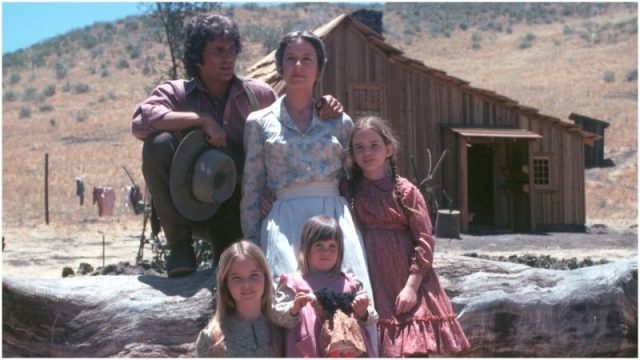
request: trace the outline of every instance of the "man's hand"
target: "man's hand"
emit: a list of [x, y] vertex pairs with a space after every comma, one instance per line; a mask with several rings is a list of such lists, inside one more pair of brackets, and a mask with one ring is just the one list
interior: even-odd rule
[[331, 95], [326, 95], [317, 100], [317, 108], [320, 119], [325, 120], [333, 119], [339, 117], [343, 114], [343, 105], [335, 98]]
[[267, 215], [268, 215], [272, 208], [272, 206], [276, 199], [276, 192], [270, 189], [267, 189], [267, 193], [260, 206], [260, 215], [263, 220]]
[[206, 141], [210, 144], [215, 147], [222, 147], [226, 146], [226, 134], [224, 130], [213, 118], [210, 114], [199, 114], [203, 118], [203, 122], [201, 127], [204, 133]]

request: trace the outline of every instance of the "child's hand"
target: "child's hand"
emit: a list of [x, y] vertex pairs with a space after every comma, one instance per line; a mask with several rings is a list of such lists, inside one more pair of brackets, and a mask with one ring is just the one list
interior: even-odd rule
[[400, 315], [409, 311], [416, 305], [417, 301], [417, 296], [416, 291], [411, 288], [412, 287], [405, 286], [398, 295], [395, 302], [396, 312], [397, 315]]
[[311, 294], [309, 289], [299, 289], [295, 296], [292, 306], [289, 313], [293, 316], [297, 316], [301, 308], [305, 306], [308, 303], [316, 298]]
[[362, 319], [366, 319], [368, 313], [367, 308], [369, 304], [369, 299], [366, 290], [360, 290], [356, 295], [356, 296], [352, 302], [352, 307], [353, 311], [358, 318]]

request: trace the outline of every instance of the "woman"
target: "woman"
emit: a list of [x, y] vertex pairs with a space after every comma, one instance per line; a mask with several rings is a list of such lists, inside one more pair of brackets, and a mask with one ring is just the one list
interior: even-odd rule
[[[322, 41], [309, 31], [288, 33], [282, 40], [276, 52], [276, 67], [286, 84], [285, 94], [269, 107], [250, 114], [246, 123], [244, 140], [246, 155], [245, 170], [242, 183], [241, 217], [244, 236], [254, 241], [262, 247], [275, 279], [281, 274], [294, 273], [297, 268], [297, 255], [302, 227], [306, 220], [317, 215], [327, 215], [337, 219], [343, 232], [346, 252], [342, 268], [343, 272], [352, 272], [362, 281], [368, 293], [372, 294], [361, 237], [357, 231], [345, 199], [339, 195], [338, 183], [345, 174], [343, 167], [353, 124], [347, 113], [338, 118], [322, 121], [318, 118], [313, 96], [313, 88], [326, 63], [326, 53]], [[275, 192], [276, 198], [268, 215], [263, 220], [260, 213], [260, 206], [270, 192]]]

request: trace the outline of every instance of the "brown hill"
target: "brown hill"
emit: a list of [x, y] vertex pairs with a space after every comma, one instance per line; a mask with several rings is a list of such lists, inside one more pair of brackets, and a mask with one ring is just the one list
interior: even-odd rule
[[[101, 23], [54, 38], [25, 50], [3, 56], [3, 235], [15, 238], [36, 236], [33, 232], [46, 232], [46, 238], [79, 231], [90, 232], [103, 231], [113, 236], [135, 236], [141, 229], [141, 218], [134, 216], [123, 207], [120, 189], [131, 183], [121, 167], [129, 168], [138, 184], [143, 183], [140, 167], [141, 143], [130, 135], [130, 117], [137, 103], [145, 98], [153, 86], [166, 77], [169, 61], [168, 48], [160, 42], [162, 31], [149, 16], [139, 16], [112, 23]], [[389, 42], [428, 65], [469, 81], [475, 86], [493, 90], [548, 114], [567, 119], [571, 111], [611, 122], [606, 134], [606, 156], [614, 159], [615, 167], [587, 171], [587, 222], [627, 227], [637, 222], [637, 5], [631, 4], [536, 4], [532, 5], [518, 4], [412, 4], [377, 5], [372, 7], [384, 11], [384, 35]], [[283, 33], [294, 28], [314, 28], [341, 13], [356, 10], [358, 6], [323, 4], [293, 4], [282, 6], [261, 7], [254, 5], [224, 7], [223, 11], [237, 18], [244, 38], [244, 49], [238, 64], [239, 73], [270, 50]], [[116, 188], [118, 201], [112, 218], [98, 218], [96, 208], [91, 203], [92, 186], [110, 186]], [[49, 153], [49, 202], [51, 227], [44, 227], [44, 155]], [[75, 192], [75, 176], [83, 177], [87, 188], [85, 204], [80, 207]]]

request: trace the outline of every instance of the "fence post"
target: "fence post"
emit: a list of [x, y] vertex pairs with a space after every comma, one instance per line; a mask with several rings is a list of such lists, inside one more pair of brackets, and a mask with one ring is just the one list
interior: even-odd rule
[[48, 194], [48, 169], [49, 155], [47, 152], [45, 155], [44, 174], [45, 172], [44, 183], [44, 193], [45, 215], [45, 221], [48, 226], [49, 222], [49, 215]]

